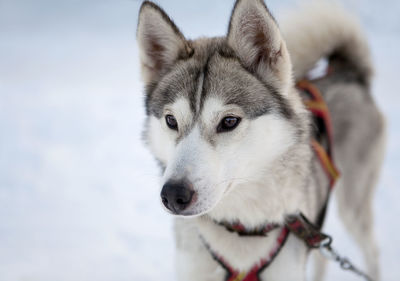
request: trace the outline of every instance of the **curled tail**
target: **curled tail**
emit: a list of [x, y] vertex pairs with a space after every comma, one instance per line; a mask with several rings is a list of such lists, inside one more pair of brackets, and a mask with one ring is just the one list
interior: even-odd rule
[[361, 31], [360, 27], [354, 17], [350, 15], [336, 4], [325, 1], [318, 2], [313, 2], [298, 9], [287, 16], [286, 20], [281, 21], [281, 29], [286, 41], [293, 64], [294, 75], [296, 80], [304, 78], [307, 72], [311, 70], [318, 60], [324, 57], [328, 58], [332, 62], [339, 61], [347, 67], [356, 72], [357, 76], [368, 85], [373, 72], [369, 48], [366, 39]]

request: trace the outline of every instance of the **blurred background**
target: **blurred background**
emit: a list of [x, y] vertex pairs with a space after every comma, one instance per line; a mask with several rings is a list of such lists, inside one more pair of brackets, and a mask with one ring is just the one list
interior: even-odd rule
[[[115, 0], [0, 0], [0, 281], [76, 281], [175, 280], [173, 258], [174, 250], [171, 217], [162, 210], [159, 200], [158, 168], [141, 141], [141, 128], [144, 120], [143, 93], [139, 73], [138, 51], [135, 40], [137, 16], [141, 1]], [[389, 133], [386, 159], [375, 202], [377, 236], [381, 249], [382, 280], [399, 280], [400, 245], [398, 216], [400, 212], [399, 170], [400, 166], [400, 98], [398, 73], [400, 42], [400, 0], [379, 1], [343, 0], [345, 7], [359, 17], [369, 38], [376, 67], [376, 76], [373, 87], [376, 100], [387, 117]], [[159, 0], [158, 2], [171, 16], [187, 37], [225, 35], [233, 0]], [[361, 256], [336, 217], [335, 205], [331, 203], [327, 226], [327, 232], [333, 234], [337, 250], [352, 258], [356, 264], [362, 265]], [[293, 8], [298, 1], [268, 0], [267, 4], [278, 19], [285, 10]], [[337, 265], [330, 264], [328, 280], [361, 280], [351, 274], [341, 271]]]

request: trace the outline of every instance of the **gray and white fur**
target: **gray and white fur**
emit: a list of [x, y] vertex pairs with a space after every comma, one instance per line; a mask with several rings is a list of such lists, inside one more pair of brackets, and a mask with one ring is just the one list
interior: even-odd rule
[[[305, 77], [319, 59], [328, 58], [335, 71], [330, 75], [315, 82], [322, 92], [331, 113], [334, 130], [334, 157], [342, 176], [335, 189], [340, 215], [344, 223], [363, 251], [369, 275], [379, 278], [378, 253], [373, 231], [372, 199], [383, 156], [385, 137], [384, 119], [375, 104], [370, 92], [372, 68], [368, 46], [355, 21], [338, 7], [324, 2], [297, 10], [285, 21], [278, 25], [262, 0], [237, 0], [233, 9], [226, 37], [186, 39], [165, 12], [155, 4], [145, 1], [140, 9], [137, 33], [143, 79], [146, 86], [146, 107], [147, 117], [144, 136], [148, 146], [162, 168], [162, 198], [167, 211], [177, 216], [175, 225], [177, 254], [176, 260], [178, 280], [224, 281], [225, 270], [211, 257], [202, 240], [238, 270], [247, 270], [267, 255], [275, 243], [279, 230], [273, 231], [266, 237], [239, 237], [213, 221], [240, 222], [249, 229], [268, 223], [283, 223], [285, 216], [300, 211], [315, 222], [327, 193], [328, 180], [310, 145], [313, 129], [312, 119], [295, 87], [295, 81]], [[262, 280], [305, 280], [305, 269], [308, 252], [303, 242], [291, 234], [286, 244], [275, 260], [261, 275]], [[324, 264], [319, 257], [314, 280], [322, 280], [324, 271]]]

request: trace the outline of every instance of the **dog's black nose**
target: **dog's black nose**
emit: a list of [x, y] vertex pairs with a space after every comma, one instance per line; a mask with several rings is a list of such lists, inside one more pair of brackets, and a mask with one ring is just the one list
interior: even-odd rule
[[177, 214], [187, 208], [191, 202], [194, 192], [191, 188], [189, 184], [188, 184], [183, 181], [178, 182], [176, 181], [168, 181], [163, 187], [161, 193], [161, 197], [162, 201], [166, 208], [173, 212]]

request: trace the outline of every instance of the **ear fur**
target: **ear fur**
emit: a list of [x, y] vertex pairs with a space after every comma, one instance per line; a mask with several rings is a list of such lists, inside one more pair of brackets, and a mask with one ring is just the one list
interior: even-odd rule
[[245, 67], [260, 77], [258, 78], [273, 84], [284, 93], [288, 92], [288, 88], [292, 85], [292, 74], [290, 58], [284, 41], [282, 37], [277, 24], [262, 0], [237, 0], [232, 13], [227, 37], [228, 43], [234, 50]]
[[142, 77], [145, 83], [148, 84], [156, 80], [176, 62], [179, 58], [187, 58], [193, 54], [193, 50], [182, 34], [173, 22], [161, 8], [155, 4], [149, 1], [144, 1], [140, 9], [138, 26], [137, 31], [137, 40], [139, 48], [142, 71]]

